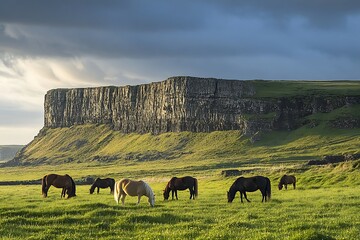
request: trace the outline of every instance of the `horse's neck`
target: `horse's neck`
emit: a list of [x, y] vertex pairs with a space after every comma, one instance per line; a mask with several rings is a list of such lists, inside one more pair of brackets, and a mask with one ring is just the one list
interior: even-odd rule
[[239, 188], [238, 184], [233, 184], [230, 188], [230, 192], [234, 192], [239, 191], [240, 186]]
[[149, 198], [153, 196], [153, 193], [150, 187], [147, 183], [143, 182], [145, 193], [145, 195], [149, 197]]

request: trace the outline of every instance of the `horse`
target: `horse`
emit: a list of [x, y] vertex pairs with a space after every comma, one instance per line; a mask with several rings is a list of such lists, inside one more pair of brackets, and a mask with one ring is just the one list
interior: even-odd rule
[[240, 177], [235, 180], [235, 181], [232, 185], [227, 193], [228, 202], [231, 203], [235, 197], [237, 191], [241, 192], [240, 193], [240, 197], [242, 204], [243, 202], [243, 194], [248, 203], [249, 202], [250, 202], [247, 197], [246, 192], [253, 192], [259, 190], [261, 191], [262, 195], [262, 202], [269, 200], [271, 196], [271, 186], [269, 178], [261, 176], [255, 176], [250, 178]]
[[96, 187], [97, 189], [97, 193], [99, 193], [100, 188], [106, 188], [110, 187], [110, 194], [113, 194], [115, 182], [116, 181], [112, 178], [107, 178], [103, 179], [99, 178], [96, 178], [96, 179], [92, 185], [90, 189], [90, 194], [93, 194]]
[[174, 200], [174, 194], [175, 192], [176, 200], [178, 200], [177, 191], [178, 190], [184, 190], [189, 189], [190, 193], [190, 199], [196, 199], [194, 198], [198, 196], [198, 183], [197, 179], [189, 176], [185, 176], [187, 177], [176, 178], [178, 177], [173, 177], [167, 184], [164, 191], [163, 192], [164, 200], [168, 200], [170, 191], [172, 192], [172, 200]]
[[125, 203], [125, 198], [127, 195], [132, 196], [137, 196], [138, 200], [137, 204], [139, 204], [142, 196], [146, 196], [148, 197], [148, 201], [151, 206], [154, 207], [155, 203], [155, 196], [150, 186], [145, 182], [141, 180], [140, 181], [136, 181], [128, 179], [121, 179], [121, 180], [115, 183], [114, 196], [115, 201], [116, 201], [118, 205], [119, 203], [120, 198], [123, 206]]
[[76, 196], [76, 188], [75, 183], [71, 177], [67, 174], [63, 175], [53, 174], [47, 174], [49, 175], [45, 175], [42, 179], [42, 194], [45, 199], [47, 196], [48, 191], [51, 185], [57, 188], [62, 188], [61, 197], [61, 198], [66, 196], [64, 195], [67, 194], [69, 199], [70, 198]]
[[279, 190], [282, 190], [284, 184], [286, 191], [287, 189], [287, 184], [293, 184], [293, 188], [296, 189], [296, 177], [292, 175], [284, 175], [283, 178], [282, 176], [278, 185]]

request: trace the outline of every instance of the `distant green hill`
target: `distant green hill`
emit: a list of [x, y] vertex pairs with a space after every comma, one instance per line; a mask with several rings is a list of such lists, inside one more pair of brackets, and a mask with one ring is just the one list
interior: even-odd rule
[[23, 146], [24, 145], [0, 145], [0, 162], [3, 162], [8, 161], [14, 158], [16, 154]]

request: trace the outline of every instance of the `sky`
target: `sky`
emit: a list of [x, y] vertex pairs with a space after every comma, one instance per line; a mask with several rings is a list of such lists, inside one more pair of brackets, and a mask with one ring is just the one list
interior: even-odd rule
[[245, 80], [249, 79], [326, 80], [335, 80], [339, 79], [360, 80], [360, 1], [356, 0], [253, 0], [249, 1], [221, 0], [183, 0], [179, 1], [167, 0], [121, 0], [117, 1], [67, 0], [40, 1], [32, 0], [1, 0], [0, 5], [0, 145], [19, 144], [28, 144], [43, 126], [43, 106], [44, 96], [48, 90], [56, 88], [72, 88], [81, 87], [134, 85], [164, 80], [172, 76], [190, 76]]

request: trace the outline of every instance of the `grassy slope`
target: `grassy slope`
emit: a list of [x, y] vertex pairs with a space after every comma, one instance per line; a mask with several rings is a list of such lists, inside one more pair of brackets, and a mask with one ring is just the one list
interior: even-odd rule
[[[146, 134], [142, 135], [136, 134], [125, 135], [112, 130], [106, 125], [97, 126], [86, 125], [60, 129], [48, 129], [44, 137], [37, 138], [28, 146], [26, 154], [29, 159], [48, 157], [51, 164], [30, 167], [23, 167], [25, 174], [13, 174], [19, 170], [11, 168], [0, 168], [0, 181], [13, 180], [28, 180], [37, 179], [50, 171], [72, 173], [76, 179], [88, 176], [103, 176], [110, 175], [118, 177], [131, 176], [138, 177], [144, 175], [148, 177], [157, 177], [173, 175], [192, 174], [210, 175], [219, 174], [221, 170], [230, 168], [249, 169], [282, 167], [289, 168], [296, 166], [301, 169], [307, 160], [318, 159], [325, 155], [333, 155], [359, 152], [358, 148], [360, 140], [360, 129], [343, 130], [339, 129], [329, 131], [325, 123], [321, 123], [312, 129], [306, 126], [294, 131], [274, 132], [264, 134], [261, 140], [252, 144], [248, 138], [242, 137], [238, 131], [232, 131], [205, 133], [193, 133], [187, 132], [156, 135]], [[88, 142], [77, 147], [74, 143], [80, 140]], [[63, 165], [70, 158], [74, 160]]]

